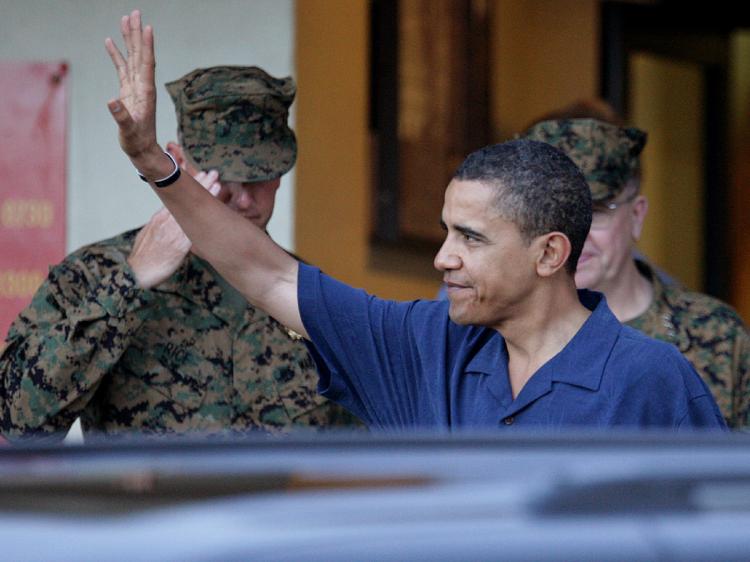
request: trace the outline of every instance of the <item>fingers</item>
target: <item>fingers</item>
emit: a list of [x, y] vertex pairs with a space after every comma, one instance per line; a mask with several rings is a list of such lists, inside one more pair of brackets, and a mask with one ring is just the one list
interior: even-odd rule
[[150, 75], [146, 77], [153, 81], [155, 80], [155, 67], [154, 44], [154, 35], [152, 25], [147, 25], [143, 32], [143, 43], [142, 64], [146, 66], [150, 71]]
[[151, 75], [153, 75], [154, 58], [153, 53], [153, 30], [151, 26], [146, 26], [145, 31], [142, 27], [142, 20], [140, 10], [133, 10], [130, 15], [122, 16], [120, 23], [120, 29], [126, 49], [127, 55], [127, 59], [123, 61], [130, 76], [133, 76], [144, 63], [151, 69]]
[[132, 51], [134, 68], [139, 68], [141, 64], [142, 30], [141, 15], [138, 10], [133, 10], [129, 18], [130, 30], [130, 36]]
[[126, 107], [118, 100], [110, 100], [107, 105], [112, 115], [120, 128], [124, 132], [128, 132], [129, 128], [132, 127], [132, 119]]
[[133, 59], [133, 40], [131, 34], [131, 19], [130, 15], [125, 15], [121, 17], [120, 28], [121, 33], [125, 46], [128, 57], [129, 62]]
[[105, 47], [117, 71], [121, 88], [130, 85], [132, 58], [132, 44], [130, 36], [130, 29], [129, 16], [122, 16], [120, 22], [120, 30], [125, 46], [128, 55], [127, 59], [123, 56], [113, 39], [109, 37], [105, 39]]
[[125, 15], [121, 17], [120, 24], [120, 31], [126, 46], [127, 52], [130, 53], [129, 42], [130, 29], [129, 16]]
[[121, 86], [126, 82], [128, 77], [127, 72], [127, 63], [112, 39], [108, 37], [105, 40], [105, 47], [117, 71]]
[[171, 212], [165, 207], [161, 207], [152, 217], [152, 222], [162, 222], [171, 217]]
[[224, 188], [220, 185], [216, 192], [211, 191], [215, 198], [224, 204], [228, 204], [231, 198], [232, 194], [229, 188]]
[[127, 59], [120, 53], [111, 39], [104, 42], [117, 69], [121, 84], [127, 83], [133, 86], [137, 83], [151, 84], [155, 79], [154, 35], [152, 26], [148, 25], [143, 28], [140, 10], [133, 10], [130, 15], [121, 16], [120, 29], [126, 49]]
[[216, 170], [212, 170], [208, 172], [201, 171], [193, 177], [210, 193], [216, 197], [221, 189], [221, 185], [218, 180], [220, 176]]
[[130, 35], [130, 27], [129, 16], [126, 15], [121, 17], [120, 24], [120, 30], [123, 40], [125, 48], [125, 52], [127, 53], [127, 59], [125, 59], [126, 67], [126, 71], [129, 75], [132, 65], [132, 43]]
[[[125, 105], [118, 100], [110, 100], [107, 105], [110, 112], [118, 126], [119, 127], [121, 139], [127, 140], [133, 137], [135, 130], [135, 125], [133, 120]], [[124, 151], [131, 157], [131, 152], [122, 141], [121, 142]]]

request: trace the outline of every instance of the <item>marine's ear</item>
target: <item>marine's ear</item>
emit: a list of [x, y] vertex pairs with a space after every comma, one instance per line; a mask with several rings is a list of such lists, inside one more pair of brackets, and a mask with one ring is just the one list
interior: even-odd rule
[[648, 199], [643, 195], [639, 195], [633, 200], [630, 212], [631, 216], [631, 234], [634, 241], [638, 241], [640, 238], [644, 222], [644, 220], [648, 210]]
[[196, 170], [194, 171], [188, 168], [191, 168], [190, 164], [187, 159], [181, 146], [175, 142], [171, 141], [166, 144], [166, 149], [175, 159], [178, 165], [182, 169], [187, 170], [190, 174], [194, 176], [198, 171]]

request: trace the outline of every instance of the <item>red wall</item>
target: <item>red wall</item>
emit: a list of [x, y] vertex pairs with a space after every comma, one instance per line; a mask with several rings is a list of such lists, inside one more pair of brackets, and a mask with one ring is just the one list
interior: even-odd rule
[[8, 327], [45, 278], [50, 265], [59, 261], [65, 254], [66, 128], [66, 97], [67, 65], [63, 63], [26, 63], [0, 62], [0, 178], [0, 338], [4, 339]]

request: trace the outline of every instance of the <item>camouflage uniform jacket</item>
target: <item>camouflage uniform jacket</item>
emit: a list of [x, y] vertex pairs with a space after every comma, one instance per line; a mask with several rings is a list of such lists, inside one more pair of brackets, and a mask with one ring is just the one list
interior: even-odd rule
[[733, 428], [750, 429], [750, 336], [742, 320], [731, 307], [710, 296], [688, 291], [678, 285], [665, 285], [645, 262], [636, 259], [638, 269], [652, 282], [654, 294], [652, 303], [645, 313], [625, 323], [651, 336], [674, 344], [690, 362], [709, 387], [729, 426]]
[[317, 394], [317, 371], [304, 343], [290, 336], [280, 324], [249, 304], [205, 263], [191, 254], [172, 277], [152, 290], [138, 289], [127, 261], [136, 234], [135, 230], [76, 251], [52, 269], [31, 303], [12, 324], [5, 349], [0, 358], [1, 427], [6, 436], [63, 435], [79, 415], [85, 432], [92, 431], [114, 434], [135, 430], [149, 434], [196, 431], [206, 433], [257, 428], [274, 431], [297, 426], [314, 426], [350, 422], [340, 409]]

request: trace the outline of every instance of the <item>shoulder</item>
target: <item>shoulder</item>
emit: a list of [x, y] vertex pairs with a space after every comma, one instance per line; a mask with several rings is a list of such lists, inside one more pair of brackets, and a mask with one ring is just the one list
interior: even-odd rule
[[620, 358], [636, 367], [641, 368], [646, 365], [657, 367], [662, 366], [668, 369], [673, 369], [675, 365], [689, 367], [689, 364], [675, 345], [652, 337], [632, 327], [623, 325], [616, 345]]
[[680, 331], [689, 331], [693, 337], [700, 337], [702, 333], [706, 338], [714, 340], [737, 337], [747, 337], [747, 329], [741, 317], [732, 307], [717, 298], [701, 293], [689, 291], [677, 286], [665, 287], [664, 299], [671, 310], [673, 319], [676, 326]]
[[653, 357], [663, 353], [677, 352], [676, 348], [672, 345], [649, 336], [643, 332], [627, 325], [622, 325], [618, 338], [617, 347], [622, 348], [623, 352], [632, 353], [636, 351], [641, 352], [630, 357], [634, 361], [645, 360], [650, 361]]
[[672, 387], [685, 392], [688, 400], [707, 394], [709, 392], [688, 361], [673, 344], [652, 338], [628, 326], [623, 326], [618, 342], [613, 353], [612, 359], [615, 363], [613, 367], [627, 375], [622, 377], [621, 381], [624, 386], [637, 385], [650, 391], [657, 391]]
[[82, 246], [67, 256], [63, 262], [64, 263], [100, 261], [105, 261], [110, 260], [121, 261], [127, 258], [132, 249], [135, 238], [140, 229], [133, 229], [110, 238], [98, 241]]
[[111, 273], [121, 272], [126, 276], [126, 261], [131, 251], [133, 242], [138, 231], [137, 229], [128, 231], [114, 237], [85, 245], [66, 256], [60, 263], [50, 268], [48, 279], [48, 283], [56, 287], [62, 288], [67, 287], [75, 292], [83, 291], [85, 286], [95, 284], [102, 278]]
[[624, 327], [620, 337], [619, 361], [611, 366], [609, 378], [612, 402], [617, 405], [615, 409], [623, 416], [637, 416], [641, 422], [678, 428], [703, 427], [724, 428], [724, 421], [707, 386], [687, 360], [674, 345], [648, 337], [630, 327]]

